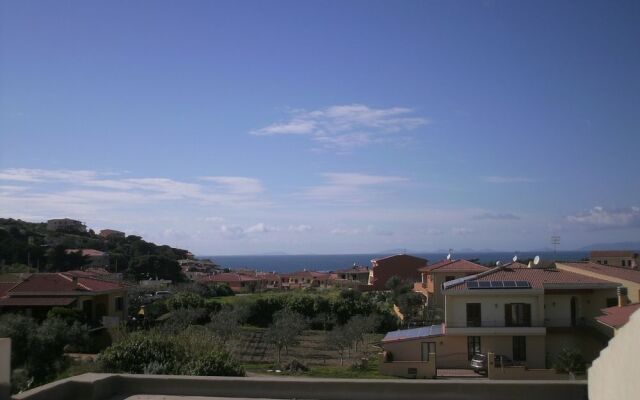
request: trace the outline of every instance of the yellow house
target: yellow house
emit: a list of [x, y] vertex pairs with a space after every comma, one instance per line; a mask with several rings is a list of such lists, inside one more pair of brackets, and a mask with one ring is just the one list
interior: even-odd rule
[[[600, 279], [611, 282], [617, 283], [627, 288], [629, 300], [633, 303], [640, 303], [640, 270], [636, 270], [627, 268], [605, 265], [592, 262], [581, 262], [563, 263], [559, 262], [555, 264], [558, 269], [575, 273]], [[616, 305], [617, 301], [616, 296], [612, 296], [609, 300], [607, 307]]]
[[35, 273], [29, 275], [21, 281], [6, 289], [0, 300], [0, 310], [13, 312], [18, 311], [37, 318], [45, 318], [48, 311], [54, 307], [66, 307], [78, 310], [84, 313], [87, 322], [95, 326], [112, 326], [127, 319], [127, 292], [128, 286], [122, 283], [104, 280], [86, 276], [79, 276], [69, 273]]
[[[435, 354], [437, 368], [469, 368], [469, 360], [477, 353], [492, 353], [507, 357], [530, 368], [548, 368], [556, 355], [564, 348], [579, 348], [588, 361], [593, 359], [606, 344], [606, 338], [601, 341], [596, 340], [599, 325], [594, 319], [607, 304], [607, 298], [616, 296], [617, 283], [552, 268], [530, 268], [520, 263], [510, 263], [478, 274], [444, 282], [442, 292], [445, 299], [445, 322], [440, 329], [433, 330], [439, 334], [393, 342], [383, 339], [381, 347], [390, 354], [394, 362], [402, 361], [410, 354], [415, 354], [408, 360], [415, 361], [417, 356], [426, 352]], [[403, 334], [393, 333], [392, 338]]]

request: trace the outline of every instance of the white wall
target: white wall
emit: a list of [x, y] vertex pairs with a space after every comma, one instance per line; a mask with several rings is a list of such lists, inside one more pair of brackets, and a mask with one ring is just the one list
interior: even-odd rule
[[604, 349], [588, 371], [589, 379], [589, 400], [636, 400], [640, 391], [640, 375], [638, 371], [638, 360], [640, 360], [640, 312], [636, 311], [631, 317], [628, 323], [618, 331], [616, 335], [609, 343], [608, 347]]
[[505, 304], [512, 303], [522, 303], [531, 304], [531, 316], [533, 325], [541, 324], [544, 317], [544, 311], [541, 306], [542, 298], [542, 294], [517, 294], [512, 292], [498, 295], [459, 295], [447, 296], [446, 301], [446, 322], [448, 327], [466, 327], [466, 303], [481, 303], [481, 316], [483, 326], [504, 326], [505, 320]]

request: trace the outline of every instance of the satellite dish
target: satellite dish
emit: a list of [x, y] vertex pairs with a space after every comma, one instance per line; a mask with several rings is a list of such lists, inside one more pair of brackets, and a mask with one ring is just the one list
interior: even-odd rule
[[501, 261], [497, 261], [496, 264], [496, 266], [500, 266], [502, 264]]
[[518, 260], [518, 259], [517, 255], [514, 255], [514, 257], [512, 259], [514, 263]]
[[451, 254], [449, 253], [446, 258], [448, 260], [452, 259], [451, 258]]
[[533, 261], [534, 265], [538, 265], [540, 261], [540, 257], [537, 255], [536, 255]]

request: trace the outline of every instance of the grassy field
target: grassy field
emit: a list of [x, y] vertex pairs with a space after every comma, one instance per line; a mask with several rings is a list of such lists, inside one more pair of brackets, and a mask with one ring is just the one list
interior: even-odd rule
[[[283, 351], [281, 357], [281, 365], [287, 365], [291, 360], [296, 360], [309, 368], [309, 372], [301, 373], [305, 376], [353, 378], [379, 378], [377, 367], [379, 349], [373, 345], [381, 339], [383, 335], [377, 334], [366, 335], [365, 346], [360, 345], [357, 351], [352, 349], [350, 356], [345, 355], [344, 366], [340, 366], [340, 358], [338, 353], [330, 348], [326, 341], [326, 332], [309, 330], [303, 332], [297, 345], [291, 347], [288, 352]], [[258, 328], [243, 328], [242, 332], [232, 346], [233, 351], [236, 357], [245, 367], [248, 372], [257, 374], [281, 375], [286, 373], [273, 373], [276, 356], [274, 348], [267, 343], [264, 339], [265, 330]], [[360, 362], [363, 358], [367, 360], [368, 367], [360, 369], [351, 369], [354, 362]]]

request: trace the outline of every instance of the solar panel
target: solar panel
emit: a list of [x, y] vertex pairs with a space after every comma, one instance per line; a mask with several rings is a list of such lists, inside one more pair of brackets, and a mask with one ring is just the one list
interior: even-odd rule
[[490, 288], [491, 286], [491, 282], [485, 281], [480, 281], [479, 283], [478, 281], [479, 287], [480, 288]]
[[466, 282], [467, 288], [472, 289], [477, 289], [478, 287], [478, 282], [474, 281], [468, 281]]
[[514, 281], [504, 281], [503, 284], [504, 287], [507, 288], [515, 288], [516, 286], [516, 282]]
[[519, 288], [530, 288], [531, 286], [530, 282], [526, 281], [516, 281], [516, 286]]
[[501, 281], [491, 281], [491, 287], [494, 288], [503, 288], [503, 282]]

